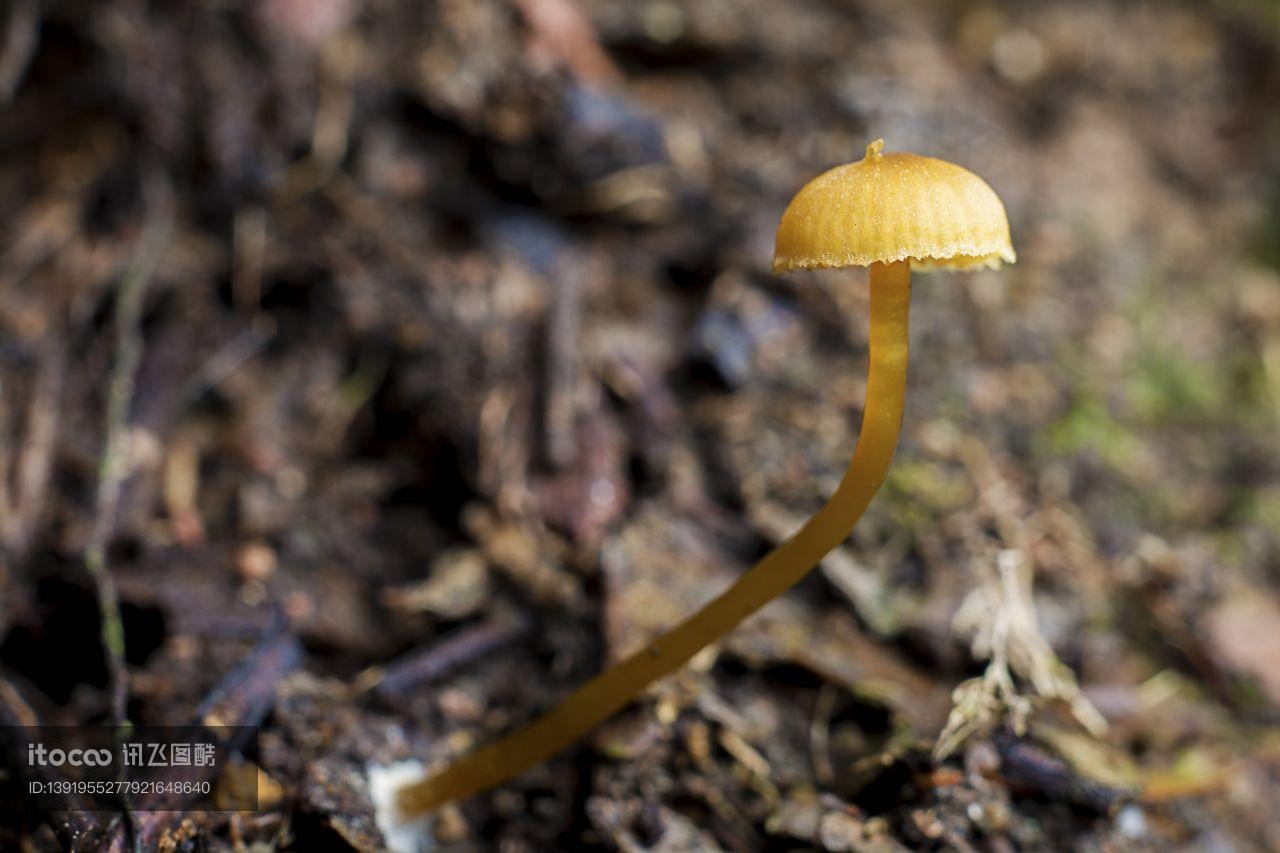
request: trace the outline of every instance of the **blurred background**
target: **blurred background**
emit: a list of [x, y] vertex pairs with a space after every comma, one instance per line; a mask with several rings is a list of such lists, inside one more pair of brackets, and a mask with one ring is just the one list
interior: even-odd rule
[[[862, 271], [771, 276], [773, 230], [789, 197], [818, 171], [860, 158], [868, 141], [960, 163], [987, 179], [1006, 202], [1020, 262], [1002, 271], [916, 277], [906, 427], [890, 480], [847, 544], [799, 587], [576, 748], [500, 790], [440, 812], [424, 837], [444, 850], [1280, 850], [1280, 8], [1274, 1], [973, 3], [846, 0], [239, 0], [193, 2], [7, 0], [0, 24], [0, 721], [180, 723], [213, 709], [259, 731], [258, 747], [217, 783], [256, 778], [260, 809], [244, 815], [148, 812], [138, 818], [144, 842], [179, 849], [381, 850], [366, 769], [411, 758], [431, 767], [519, 724], [719, 591], [822, 504], [849, 460], [865, 395], [867, 291]], [[64, 813], [18, 812], [0, 831], [4, 849], [105, 848], [120, 828], [69, 803]], [[111, 578], [121, 599], [125, 660], [103, 654], [96, 595]]]

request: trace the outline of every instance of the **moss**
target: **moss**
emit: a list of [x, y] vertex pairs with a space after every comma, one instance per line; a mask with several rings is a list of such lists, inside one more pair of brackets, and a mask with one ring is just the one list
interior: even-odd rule
[[972, 500], [973, 494], [968, 480], [960, 471], [935, 462], [906, 459], [898, 459], [890, 470], [884, 488], [891, 501], [896, 504], [900, 499], [914, 506], [921, 506], [938, 513], [956, 510]]
[[1258, 424], [1272, 417], [1265, 367], [1259, 354], [1250, 347], [1239, 347], [1231, 341], [1220, 342], [1225, 351], [1194, 352], [1188, 349], [1182, 331], [1199, 318], [1220, 316], [1226, 308], [1220, 291], [1207, 287], [1181, 291], [1157, 276], [1136, 291], [1123, 311], [1135, 335], [1133, 356], [1123, 382], [1125, 400], [1138, 424], [1147, 427], [1186, 426], [1219, 427], [1231, 424]]
[[1137, 361], [1136, 369], [1127, 383], [1126, 394], [1137, 420], [1145, 425], [1155, 426], [1175, 424], [1194, 425], [1217, 420], [1227, 403], [1219, 365], [1196, 361], [1178, 354], [1161, 346], [1146, 349]]
[[1042, 453], [1053, 456], [1070, 456], [1085, 451], [1092, 451], [1109, 466], [1123, 472], [1127, 462], [1138, 452], [1141, 442], [1131, 428], [1114, 417], [1102, 401], [1092, 396], [1086, 396], [1070, 409], [1060, 418], [1047, 427], [1040, 442]]
[[1280, 530], [1280, 488], [1270, 490], [1253, 492], [1253, 499], [1249, 515], [1265, 529], [1274, 530]]

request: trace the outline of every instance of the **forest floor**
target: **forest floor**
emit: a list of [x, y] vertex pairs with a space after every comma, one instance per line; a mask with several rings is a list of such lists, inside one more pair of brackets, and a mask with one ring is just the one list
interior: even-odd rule
[[[255, 0], [249, 3], [11, 2], [0, 28], [0, 721], [72, 725], [110, 720], [113, 700], [86, 555], [101, 554], [119, 590], [126, 638], [127, 718], [138, 723], [183, 723], [211, 711], [258, 731], [247, 769], [259, 782], [256, 812], [142, 812], [137, 821], [146, 846], [174, 850], [381, 850], [368, 770], [408, 760], [433, 768], [527, 719], [718, 592], [822, 503], [848, 462], [865, 396], [867, 291], [860, 272], [771, 275], [772, 236], [785, 202], [814, 173], [859, 158], [869, 140], [958, 162], [986, 178], [1006, 202], [1020, 262], [1003, 270], [917, 277], [906, 427], [888, 483], [851, 538], [807, 580], [569, 752], [497, 790], [441, 810], [424, 830], [438, 850], [1280, 850], [1280, 11], [1274, 2], [1002, 3], [524, 0]], [[119, 848], [124, 833], [111, 814], [18, 812], [0, 831], [0, 849]]]

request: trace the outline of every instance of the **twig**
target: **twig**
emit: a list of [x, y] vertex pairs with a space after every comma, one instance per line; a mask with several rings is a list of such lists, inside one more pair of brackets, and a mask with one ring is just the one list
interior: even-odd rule
[[68, 353], [61, 340], [51, 337], [41, 349], [35, 382], [26, 415], [21, 450], [15, 461], [13, 501], [5, 501], [3, 532], [5, 551], [9, 559], [16, 562], [24, 558], [38, 527], [38, 521], [46, 503], [44, 499], [49, 481], [58, 431], [58, 414], [66, 373]]
[[831, 787], [836, 777], [830, 754], [830, 729], [838, 695], [835, 687], [828, 682], [824, 682], [818, 691], [809, 728], [811, 759], [815, 778], [822, 787]]
[[94, 519], [85, 549], [85, 565], [95, 586], [101, 622], [102, 643], [106, 654], [111, 696], [112, 725], [123, 726], [126, 718], [127, 682], [124, 667], [124, 638], [117, 591], [107, 565], [106, 552], [113, 531], [123, 483], [128, 473], [127, 421], [134, 393], [134, 378], [142, 351], [140, 324], [146, 291], [155, 265], [168, 242], [170, 233], [169, 199], [165, 190], [161, 201], [158, 181], [152, 178], [149, 182], [150, 210], [137, 253], [117, 288], [115, 306], [116, 359], [110, 377], [105, 424], [104, 450], [99, 467]]
[[[222, 731], [229, 728], [232, 735], [245, 735], [244, 729], [256, 729], [274, 704], [276, 685], [302, 665], [304, 652], [296, 636], [282, 623], [270, 630], [261, 642], [251, 650], [245, 660], [224, 678], [198, 708], [191, 723], [193, 729], [204, 727], [208, 737], [224, 749], [241, 749], [245, 744], [228, 740]], [[181, 824], [189, 813], [181, 807], [182, 798], [175, 800], [152, 796], [138, 802], [140, 810], [133, 831], [135, 842], [147, 849], [155, 849], [167, 831]], [[116, 824], [100, 849], [112, 853], [124, 853], [127, 839], [124, 826]], [[192, 778], [184, 773], [178, 778], [187, 782]]]
[[996, 731], [993, 740], [1001, 759], [1000, 774], [1011, 788], [1034, 791], [1045, 796], [1052, 802], [1066, 802], [1104, 814], [1114, 813], [1120, 803], [1129, 797], [1128, 792], [1109, 787], [1082, 776], [1061, 759], [1007, 731]]
[[251, 652], [239, 666], [225, 677], [221, 683], [205, 700], [196, 712], [195, 724], [218, 727], [257, 727], [270, 709], [274, 699], [276, 684], [301, 666], [304, 654], [301, 644], [282, 619]]
[[357, 678], [357, 687], [362, 691], [370, 691], [384, 701], [393, 701], [403, 696], [421, 684], [437, 680], [451, 671], [524, 636], [530, 628], [529, 620], [524, 616], [504, 611], [500, 612], [475, 625], [455, 631], [439, 643], [426, 649], [413, 651], [394, 661], [385, 667], [375, 667], [365, 671]]
[[[128, 418], [134, 394], [135, 378], [142, 350], [141, 319], [146, 290], [156, 263], [167, 245], [171, 231], [171, 197], [167, 186], [154, 174], [146, 181], [147, 217], [136, 255], [117, 288], [115, 306], [116, 359], [110, 375], [105, 423], [104, 451], [100, 460], [94, 519], [85, 548], [84, 563], [95, 589], [99, 613], [101, 641], [107, 666], [110, 701], [110, 723], [118, 733], [119, 748], [123, 753], [123, 735], [126, 730], [128, 688], [123, 627], [117, 589], [107, 563], [106, 551], [114, 530], [123, 484], [129, 472], [127, 440]], [[138, 847], [132, 810], [126, 799], [122, 804], [129, 832]]]
[[180, 395], [180, 405], [190, 406], [232, 374], [244, 363], [255, 356], [273, 340], [275, 333], [273, 325], [264, 317], [253, 323], [224, 344], [211, 356], [184, 382]]
[[36, 0], [12, 0], [3, 42], [0, 46], [0, 106], [12, 100], [32, 59], [35, 55], [39, 39], [40, 9]]
[[577, 450], [574, 433], [581, 371], [583, 274], [574, 264], [561, 262], [555, 265], [557, 273], [547, 329], [546, 395], [544, 417], [544, 428], [547, 458], [555, 469], [565, 469], [574, 463]]

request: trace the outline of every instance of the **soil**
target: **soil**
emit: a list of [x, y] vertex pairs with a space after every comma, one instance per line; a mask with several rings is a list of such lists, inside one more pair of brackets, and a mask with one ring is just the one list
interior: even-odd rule
[[[1006, 202], [1019, 261], [1003, 270], [917, 276], [906, 425], [890, 480], [851, 538], [808, 579], [573, 749], [499, 789], [440, 810], [417, 840], [436, 850], [1280, 850], [1280, 10], [1269, 0], [1206, 4], [692, 0], [250, 0], [246, 3], [12, 0], [0, 15], [0, 724], [185, 723], [215, 714], [257, 733], [241, 764], [218, 774], [221, 797], [256, 779], [257, 810], [139, 810], [132, 827], [112, 812], [7, 808], [0, 849], [224, 850], [383, 850], [369, 770], [411, 760], [432, 768], [517, 726], [717, 593], [820, 506], [848, 462], [865, 400], [867, 290], [860, 270], [771, 275], [772, 234], [788, 198], [821, 169], [860, 158], [868, 141], [959, 162], [986, 178]], [[103, 644], [97, 596], [105, 578], [118, 590], [125, 643], [122, 677]]]

